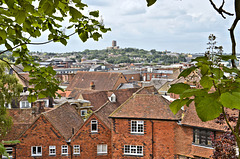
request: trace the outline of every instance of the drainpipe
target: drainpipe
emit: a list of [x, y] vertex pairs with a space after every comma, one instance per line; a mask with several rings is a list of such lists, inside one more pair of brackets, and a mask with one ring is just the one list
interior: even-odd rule
[[70, 147], [70, 159], [72, 159], [72, 151], [71, 140], [70, 138], [67, 142], [66, 140], [67, 145]]
[[152, 124], [152, 159], [154, 158], [154, 124], [152, 120], [150, 120]]

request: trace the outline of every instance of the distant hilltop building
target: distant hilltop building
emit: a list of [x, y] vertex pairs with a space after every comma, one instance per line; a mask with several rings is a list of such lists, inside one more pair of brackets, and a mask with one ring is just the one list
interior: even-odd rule
[[117, 41], [113, 40], [112, 42], [112, 46], [111, 47], [107, 47], [107, 49], [119, 49], [119, 46], [117, 46]]

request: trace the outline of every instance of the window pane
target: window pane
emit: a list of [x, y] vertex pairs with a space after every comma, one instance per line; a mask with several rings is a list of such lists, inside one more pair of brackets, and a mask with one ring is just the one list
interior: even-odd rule
[[124, 148], [124, 153], [130, 153], [130, 146], [129, 145], [125, 145]]

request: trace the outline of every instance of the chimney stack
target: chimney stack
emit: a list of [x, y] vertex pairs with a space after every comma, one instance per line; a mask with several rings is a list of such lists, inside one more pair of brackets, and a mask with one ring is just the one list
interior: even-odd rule
[[93, 81], [91, 81], [90, 84], [90, 89], [95, 90], [95, 85]]

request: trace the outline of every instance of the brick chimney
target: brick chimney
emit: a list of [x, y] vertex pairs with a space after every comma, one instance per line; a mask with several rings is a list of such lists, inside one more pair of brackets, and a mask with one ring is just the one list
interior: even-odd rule
[[95, 90], [95, 85], [93, 81], [91, 81], [90, 84], [90, 89]]

